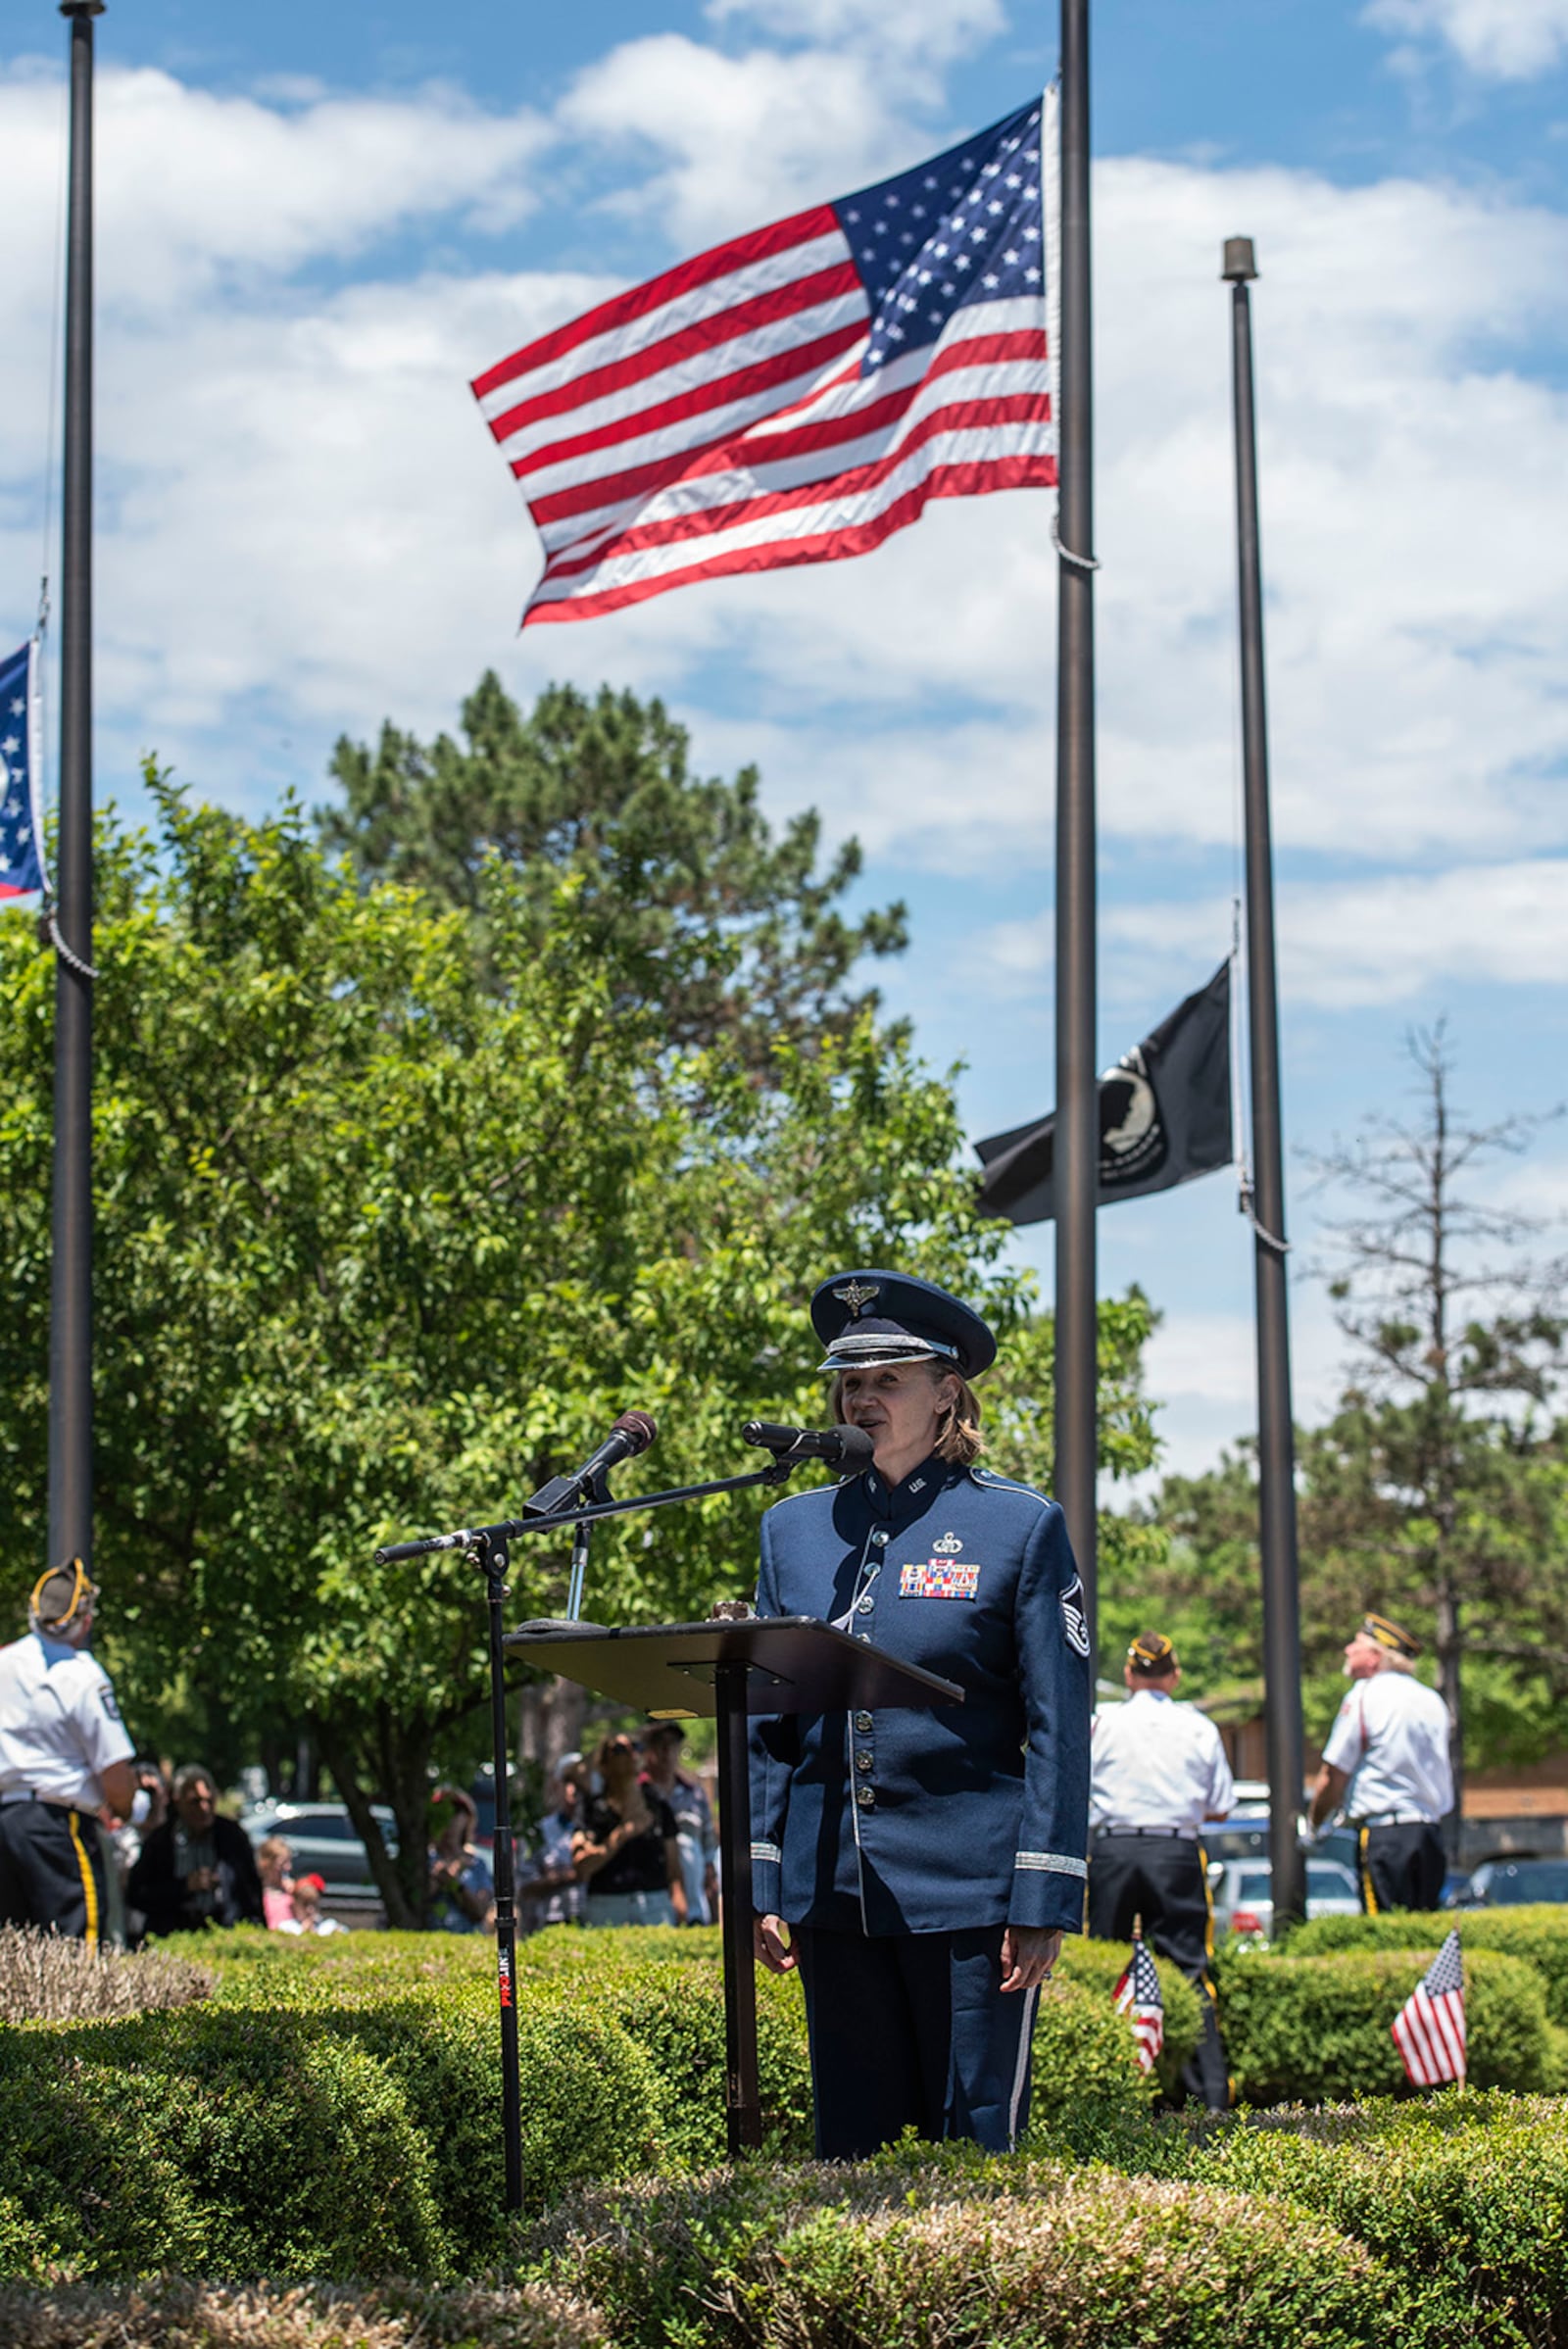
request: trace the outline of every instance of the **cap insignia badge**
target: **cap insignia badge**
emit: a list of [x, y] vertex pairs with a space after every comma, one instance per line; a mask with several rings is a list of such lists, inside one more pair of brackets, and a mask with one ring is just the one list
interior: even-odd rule
[[960, 1552], [963, 1546], [961, 1540], [950, 1533], [932, 1543], [933, 1554], [945, 1556], [954, 1556]]
[[852, 1281], [844, 1287], [833, 1291], [834, 1297], [848, 1306], [852, 1319], [858, 1319], [865, 1306], [874, 1300], [880, 1293], [879, 1285]]

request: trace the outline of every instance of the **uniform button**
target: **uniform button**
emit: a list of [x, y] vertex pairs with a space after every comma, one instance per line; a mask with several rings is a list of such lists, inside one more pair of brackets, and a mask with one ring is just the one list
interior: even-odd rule
[[875, 1801], [874, 1789], [868, 1785], [859, 1786], [857, 1790], [857, 1801], [861, 1808], [868, 1809], [874, 1807]]
[[861, 1734], [869, 1733], [874, 1726], [872, 1713], [866, 1711], [859, 1711], [855, 1717], [855, 1729]]
[[878, 1531], [873, 1534], [872, 1539], [873, 1544], [884, 1548], [890, 1540], [890, 1534], [886, 1531]]
[[858, 1602], [858, 1611], [863, 1615], [873, 1611], [874, 1601], [868, 1593], [861, 1596]]
[[873, 1758], [870, 1752], [862, 1751], [857, 1753], [856, 1760], [857, 1770], [862, 1773], [867, 1773], [873, 1768]]

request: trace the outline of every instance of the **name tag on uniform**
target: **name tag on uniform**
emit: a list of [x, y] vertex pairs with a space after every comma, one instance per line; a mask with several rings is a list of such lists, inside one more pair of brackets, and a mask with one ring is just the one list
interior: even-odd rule
[[979, 1562], [958, 1562], [946, 1557], [904, 1564], [901, 1570], [899, 1596], [972, 1600], [977, 1596]]

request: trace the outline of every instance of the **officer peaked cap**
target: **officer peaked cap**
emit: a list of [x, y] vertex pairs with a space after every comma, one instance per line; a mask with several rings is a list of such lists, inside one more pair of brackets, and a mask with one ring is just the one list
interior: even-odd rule
[[820, 1369], [837, 1372], [856, 1367], [879, 1367], [903, 1361], [934, 1360], [952, 1367], [966, 1379], [980, 1375], [996, 1359], [997, 1346], [992, 1332], [978, 1314], [952, 1295], [916, 1277], [875, 1269], [839, 1273], [818, 1286], [811, 1302], [811, 1323], [828, 1351]]
[[1412, 1659], [1421, 1654], [1421, 1643], [1396, 1621], [1375, 1613], [1367, 1613], [1359, 1629], [1359, 1634], [1392, 1652]]

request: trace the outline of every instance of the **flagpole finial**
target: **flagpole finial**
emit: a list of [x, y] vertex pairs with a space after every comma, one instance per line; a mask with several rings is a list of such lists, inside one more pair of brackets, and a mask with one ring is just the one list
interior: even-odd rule
[[1249, 237], [1232, 237], [1224, 241], [1221, 276], [1224, 281], [1245, 282], [1255, 280], [1260, 275], [1256, 266], [1253, 240]]
[[68, 18], [94, 17], [105, 12], [108, 0], [59, 0], [59, 13]]

